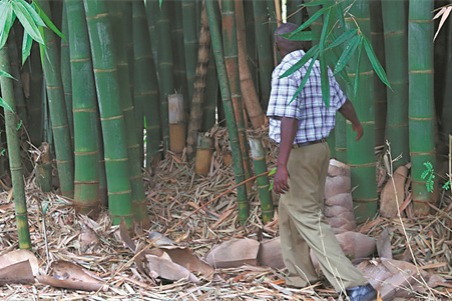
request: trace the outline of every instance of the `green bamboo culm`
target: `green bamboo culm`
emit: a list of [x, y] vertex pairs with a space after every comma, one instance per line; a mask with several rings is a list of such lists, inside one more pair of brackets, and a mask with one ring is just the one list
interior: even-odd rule
[[66, 13], [66, 6], [63, 2], [62, 23], [62, 33], [64, 37], [61, 40], [60, 46], [61, 50], [61, 75], [63, 87], [65, 103], [68, 121], [69, 130], [71, 135], [71, 141], [73, 144], [74, 134], [73, 122], [72, 105], [72, 91], [71, 68], [69, 54], [68, 26], [68, 17]]
[[203, 114], [202, 112], [203, 119], [201, 128], [203, 132], [209, 132], [214, 125], [216, 121], [216, 111], [219, 95], [219, 85], [218, 80], [213, 52], [212, 46], [210, 50], [209, 57], [210, 57], [208, 65], [206, 86], [205, 93], [205, 100], [203, 106]]
[[[408, 46], [405, 1], [400, 1], [382, 0], [382, 10], [384, 30], [384, 41], [386, 56], [386, 72], [392, 88], [387, 88], [387, 110], [386, 137], [390, 144], [393, 159], [401, 155], [400, 159], [393, 162], [394, 169], [409, 162], [408, 119]], [[393, 14], [397, 10], [397, 15]]]
[[39, 147], [43, 139], [43, 116], [42, 111], [43, 105], [43, 76], [41, 60], [39, 54], [39, 47], [37, 43], [33, 43], [30, 56], [26, 63], [29, 68], [30, 76], [30, 93], [29, 98], [26, 99], [26, 103], [28, 116], [28, 125], [27, 129], [31, 142], [35, 147]]
[[84, 0], [84, 5], [89, 35], [98, 102], [100, 112], [104, 146], [104, 154], [108, 192], [109, 210], [113, 224], [118, 225], [121, 221], [125, 222], [127, 226], [131, 227], [133, 218], [131, 188], [129, 177], [128, 161], [126, 139], [126, 129], [120, 101], [120, 94], [118, 82], [117, 60], [114, 52], [115, 47], [112, 40], [112, 31], [105, 1]]
[[161, 139], [161, 135], [160, 120], [161, 120], [157, 76], [151, 47], [151, 43], [147, 25], [144, 3], [139, 1], [133, 1], [133, 36], [134, 46], [133, 50], [134, 56], [134, 62], [133, 69], [134, 75], [133, 79], [134, 85], [134, 99], [137, 133], [142, 139], [143, 131], [143, 120], [146, 119], [146, 167], [149, 168], [154, 160], [159, 157], [159, 147]]
[[300, 25], [302, 20], [302, 14], [300, 6], [301, 6], [302, 2], [301, 0], [287, 0], [287, 21], [296, 24]]
[[[448, 84], [452, 82], [452, 23], [449, 19], [447, 31], [448, 29], [448, 33], [446, 36], [446, 49], [447, 53], [445, 77], [444, 82], [444, 91], [442, 103], [441, 120], [441, 134], [440, 138], [442, 148], [448, 147], [448, 138], [449, 133], [452, 133], [452, 118], [449, 117], [452, 116], [452, 85]], [[441, 29], [445, 30], [446, 28]]]
[[189, 111], [189, 107], [186, 70], [185, 53], [184, 33], [182, 15], [182, 10], [181, 1], [170, 1], [171, 6], [170, 9], [171, 13], [170, 16], [172, 48], [174, 49], [173, 57], [174, 63], [174, 78], [175, 82], [174, 84], [176, 91], [183, 95], [184, 103], [184, 108], [187, 113]]
[[[136, 123], [135, 111], [130, 90], [130, 74], [126, 49], [122, 45], [127, 44], [127, 36], [131, 34], [125, 29], [131, 28], [127, 26], [127, 20], [132, 19], [132, 11], [131, 7], [132, 3], [128, 1], [118, 1], [109, 5], [114, 13], [113, 30], [118, 38], [114, 45], [117, 56], [117, 62], [120, 98], [125, 124], [126, 133], [136, 133], [137, 128]], [[129, 178], [132, 191], [132, 205], [135, 221], [145, 228], [149, 227], [149, 222], [144, 191], [144, 184], [141, 170], [143, 159], [142, 155], [143, 151], [143, 123], [140, 122], [141, 131], [139, 135], [130, 134], [126, 135], [127, 152], [128, 158]], [[144, 118], [141, 114], [140, 121]]]
[[[260, 203], [261, 203], [262, 219], [263, 223], [265, 224], [273, 220], [274, 214], [274, 209], [270, 190], [269, 189], [269, 180], [267, 174], [260, 176], [256, 179]], [[254, 171], [256, 175], [262, 174], [267, 172], [267, 166], [265, 156], [265, 151], [260, 138], [256, 137], [250, 137], [248, 138], [250, 146], [251, 154], [253, 161]]]
[[[375, 146], [385, 145], [386, 138], [385, 136], [387, 104], [387, 88], [384, 84], [378, 77], [374, 77], [374, 83], [375, 87], [374, 91], [375, 103]], [[371, 29], [371, 38], [372, 44], [379, 61], [382, 63], [383, 67], [385, 67], [385, 46], [384, 32], [382, 20], [382, 6], [381, 4], [382, 0], [374, 0], [369, 3], [370, 7]], [[403, 20], [397, 16], [393, 17]], [[404, 1], [396, 1], [400, 3]], [[408, 153], [406, 153], [407, 157]]]
[[425, 169], [424, 163], [430, 162], [435, 167], [435, 146], [434, 139], [435, 135], [433, 84], [433, 24], [432, 20], [433, 0], [409, 0], [409, 7], [408, 38], [409, 97], [409, 141], [411, 161], [412, 194], [415, 213], [419, 215], [424, 215], [428, 213], [430, 208], [429, 203], [432, 198], [427, 188], [427, 179], [422, 179], [422, 174]]
[[[20, 148], [18, 136], [17, 137], [18, 116], [14, 113], [15, 107], [13, 87], [13, 79], [4, 76], [0, 76], [0, 86], [3, 100], [13, 111], [6, 108], [4, 110], [6, 132], [10, 169], [12, 180], [14, 201], [19, 244], [19, 249], [31, 249], [31, 243], [28, 222], [26, 200], [22, 164], [20, 154]], [[9, 73], [11, 72], [10, 64], [8, 54], [8, 48], [6, 45], [0, 49], [0, 70]]]
[[343, 116], [338, 113], [337, 112], [336, 121], [336, 125], [334, 131], [335, 139], [335, 155], [337, 160], [342, 162], [344, 163], [348, 163], [347, 154], [347, 139], [346, 120]]
[[[168, 96], [175, 92], [173, 69], [173, 53], [170, 36], [169, 9], [170, 1], [164, 1], [159, 9], [159, 1], [151, 0], [146, 1], [146, 6], [148, 19], [155, 20], [155, 29], [158, 40], [155, 44], [157, 47], [157, 55], [156, 60], [159, 77], [160, 105], [161, 110], [162, 132], [164, 147], [165, 151], [169, 149], [169, 121], [168, 100]], [[153, 45], [155, 40], [152, 39], [152, 33], [150, 30], [151, 38]]]
[[[59, 49], [57, 47], [57, 36], [50, 28], [43, 28], [43, 34], [45, 45], [41, 47], [41, 52], [42, 64], [45, 78], [49, 109], [52, 127], [59, 181], [62, 195], [72, 198], [74, 191], [74, 174], [73, 151], [71, 141], [71, 137], [69, 128], [63, 88], [61, 74]], [[51, 18], [50, 6], [48, 1], [40, 1], [40, 5], [44, 13]]]
[[[221, 11], [222, 21], [223, 53], [226, 70], [229, 81], [229, 85], [236, 123], [238, 132], [240, 149], [243, 162], [242, 162], [245, 178], [248, 179], [251, 175], [251, 168], [249, 163], [248, 146], [245, 128], [245, 108], [243, 104], [242, 96], [240, 86], [238, 59], [238, 53], [237, 34], [235, 16], [235, 5], [234, 0], [222, 1]], [[251, 185], [246, 187], [250, 189]]]
[[[237, 128], [235, 120], [228, 77], [226, 72], [226, 68], [223, 55], [221, 36], [216, 17], [214, 1], [206, 1], [206, 7], [212, 43], [217, 70], [218, 77], [220, 84], [220, 88], [223, 106], [227, 122], [227, 126], [231, 147], [233, 158], [233, 165], [235, 181], [237, 184], [242, 183], [245, 179], [243, 167], [242, 163], [242, 159]], [[239, 215], [239, 219], [242, 224], [245, 223], [248, 217], [249, 205], [247, 201], [246, 187], [244, 185], [240, 185], [237, 189], [237, 198]]]
[[271, 76], [274, 64], [273, 63], [273, 52], [272, 41], [269, 35], [268, 18], [267, 6], [261, 1], [252, 1], [255, 24], [255, 36], [257, 48], [258, 59], [259, 83], [261, 100], [263, 109], [265, 110], [267, 106], [270, 93], [270, 86]]
[[188, 91], [188, 103], [191, 103], [193, 92], [194, 87], [193, 86], [195, 79], [196, 74], [197, 54], [198, 40], [197, 36], [198, 34], [196, 24], [196, 11], [195, 0], [183, 0], [181, 4], [182, 6], [183, 37], [184, 41], [186, 78]]
[[66, 37], [69, 41], [69, 48], [71, 76], [73, 89], [72, 102], [73, 100], [74, 140], [75, 169], [74, 182], [74, 202], [76, 210], [83, 214], [92, 214], [94, 217], [99, 211], [101, 206], [99, 192], [99, 142], [98, 144], [99, 131], [97, 122], [98, 115], [96, 94], [87, 27], [84, 9], [82, 0], [65, 0], [66, 14], [71, 17], [71, 22], [68, 22], [68, 33]]
[[[351, 124], [347, 122], [347, 143], [348, 147], [347, 151], [348, 163], [351, 168], [352, 187], [358, 187], [352, 192], [355, 208], [355, 215], [358, 222], [363, 222], [375, 216], [377, 211], [377, 202], [378, 198], [376, 184], [376, 162], [374, 154], [375, 137], [374, 120], [374, 73], [370, 61], [366, 55], [362, 55], [359, 67], [356, 63], [357, 59], [351, 61], [349, 72], [349, 76], [353, 83], [359, 75], [359, 87], [355, 95], [354, 91], [349, 91], [349, 96], [353, 102], [358, 116], [362, 124], [365, 134], [359, 142], [355, 141], [356, 134], [352, 129]], [[370, 19], [369, 4], [368, 0], [359, 0], [354, 3], [349, 12], [355, 17], [362, 32], [365, 36], [370, 36]], [[345, 21], [348, 27], [355, 28], [355, 20], [348, 16]]]

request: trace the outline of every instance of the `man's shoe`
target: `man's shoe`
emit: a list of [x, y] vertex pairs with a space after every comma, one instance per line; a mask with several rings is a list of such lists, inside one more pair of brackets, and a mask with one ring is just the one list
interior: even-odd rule
[[367, 285], [348, 288], [347, 287], [346, 292], [350, 300], [351, 301], [372, 301], [376, 300], [377, 295], [377, 291], [370, 285], [372, 284], [367, 284]]

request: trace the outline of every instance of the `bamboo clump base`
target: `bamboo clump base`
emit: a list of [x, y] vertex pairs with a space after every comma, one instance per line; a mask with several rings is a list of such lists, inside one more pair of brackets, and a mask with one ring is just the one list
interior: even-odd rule
[[[328, 284], [322, 282], [299, 290], [284, 286], [284, 272], [265, 267], [247, 267], [217, 270], [220, 280], [204, 279], [198, 284], [181, 281], [169, 284], [158, 283], [138, 271], [132, 259], [134, 254], [125, 247], [119, 235], [119, 228], [111, 226], [110, 220], [104, 211], [97, 221], [89, 221], [99, 238], [95, 244], [87, 246], [80, 240], [80, 234], [88, 219], [75, 213], [70, 202], [56, 195], [41, 193], [32, 179], [26, 182], [29, 210], [30, 234], [34, 252], [39, 260], [40, 269], [45, 272], [53, 261], [64, 260], [75, 263], [94, 273], [106, 282], [108, 289], [95, 292], [87, 292], [61, 289], [37, 283], [31, 285], [9, 284], [1, 287], [0, 299], [5, 300], [200, 300], [338, 300], [338, 296]], [[227, 130], [217, 127], [211, 132], [214, 139], [214, 155], [208, 178], [196, 176], [194, 172], [194, 164], [184, 162], [180, 157], [168, 153], [166, 159], [159, 163], [153, 174], [145, 175], [147, 205], [152, 223], [150, 230], [162, 233], [180, 245], [187, 246], [201, 257], [205, 256], [213, 245], [231, 238], [248, 238], [260, 240], [278, 236], [277, 222], [272, 222], [264, 226], [260, 220], [260, 209], [256, 189], [250, 196], [250, 217], [246, 227], [239, 226], [236, 208], [236, 191], [229, 191], [234, 184], [232, 167], [224, 164], [222, 155], [227, 145]], [[438, 214], [416, 219], [410, 218], [410, 211], [405, 210], [403, 220], [415, 256], [421, 269], [442, 276], [450, 281], [452, 277], [451, 254], [451, 205], [442, 209], [435, 209]], [[0, 195], [0, 255], [18, 249], [14, 210], [10, 192], [4, 190]], [[359, 232], [377, 238], [385, 227], [393, 232], [392, 250], [395, 257], [411, 256], [407, 251], [407, 242], [398, 219], [378, 218], [361, 226]], [[137, 244], [146, 245], [151, 241], [146, 232], [133, 238]], [[438, 300], [452, 293], [442, 286], [438, 292]], [[274, 166], [275, 152], [269, 147], [269, 166]], [[45, 225], [41, 208], [46, 206]], [[413, 300], [428, 300], [418, 295]], [[203, 206], [216, 197], [215, 201]], [[265, 146], [269, 146], [268, 141], [264, 141]]]

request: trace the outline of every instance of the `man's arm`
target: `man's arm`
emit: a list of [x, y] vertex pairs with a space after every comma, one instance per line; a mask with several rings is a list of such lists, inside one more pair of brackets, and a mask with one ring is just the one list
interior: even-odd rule
[[280, 144], [278, 157], [277, 162], [277, 170], [274, 179], [273, 188], [275, 193], [283, 194], [289, 189], [288, 180], [289, 174], [287, 168], [287, 164], [289, 157], [298, 128], [298, 120], [293, 118], [283, 117], [281, 121], [281, 140]]
[[338, 111], [348, 120], [352, 123], [352, 127], [355, 132], [357, 133], [356, 140], [356, 141], [360, 140], [363, 135], [363, 129], [361, 124], [358, 118], [355, 110], [351, 101], [347, 99], [345, 103], [343, 105]]

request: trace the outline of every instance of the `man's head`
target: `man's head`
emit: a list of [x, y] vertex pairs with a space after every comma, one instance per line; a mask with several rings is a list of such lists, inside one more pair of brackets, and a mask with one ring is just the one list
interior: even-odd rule
[[298, 25], [291, 23], [283, 23], [276, 29], [275, 34], [275, 42], [277, 49], [282, 57], [293, 51], [302, 49], [306, 51], [308, 45], [301, 41], [292, 41], [285, 38], [282, 35], [292, 32], [298, 28]]

